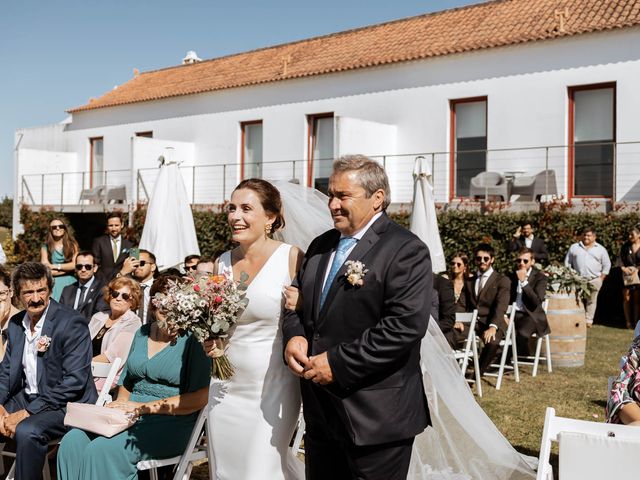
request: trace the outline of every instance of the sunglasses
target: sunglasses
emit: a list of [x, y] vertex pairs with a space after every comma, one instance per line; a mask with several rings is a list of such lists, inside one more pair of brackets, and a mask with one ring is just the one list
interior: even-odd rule
[[453, 266], [460, 267], [464, 265], [462, 262], [451, 262], [452, 267]]
[[147, 264], [152, 264], [154, 263], [150, 261], [140, 260], [139, 262], [139, 266], [142, 267], [143, 267]]
[[76, 264], [74, 268], [78, 271], [84, 270], [82, 269], [88, 270], [92, 270], [94, 266], [93, 264]]
[[121, 292], [113, 290], [110, 290], [110, 295], [112, 299], [117, 299], [121, 294], [123, 301], [128, 301], [132, 298], [131, 294], [125, 292]]
[[519, 264], [521, 264], [519, 263], [527, 264], [531, 261], [528, 259], [521, 259], [519, 258], [514, 261]]
[[476, 256], [475, 258], [476, 262], [482, 262], [486, 263], [490, 261], [491, 259], [491, 257], [487, 256]]
[[197, 269], [197, 264], [195, 265], [189, 266], [185, 266], [185, 270], [186, 270], [189, 271], [187, 270], [196, 271]]
[[66, 226], [64, 225], [53, 225], [49, 228], [53, 231], [58, 230], [66, 230]]

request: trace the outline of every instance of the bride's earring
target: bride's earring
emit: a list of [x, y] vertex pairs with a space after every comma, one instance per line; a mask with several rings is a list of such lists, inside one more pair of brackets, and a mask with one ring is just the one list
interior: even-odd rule
[[272, 224], [268, 223], [264, 226], [265, 238], [267, 238], [270, 236], [272, 229]]

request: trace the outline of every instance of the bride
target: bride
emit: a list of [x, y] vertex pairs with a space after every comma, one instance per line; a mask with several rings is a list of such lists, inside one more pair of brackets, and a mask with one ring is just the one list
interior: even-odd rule
[[[301, 260], [301, 252], [296, 248], [269, 238], [261, 230], [269, 223], [277, 238], [305, 249], [316, 236], [333, 227], [327, 206], [327, 199], [315, 190], [285, 182], [276, 182], [278, 189], [261, 180], [246, 180], [237, 187], [230, 200], [229, 221], [238, 248], [219, 257], [219, 271], [229, 267], [237, 279], [243, 270], [249, 274], [251, 283], [247, 292], [249, 303], [226, 350], [236, 369], [236, 375], [228, 382], [212, 381], [209, 405], [214, 468], [213, 478], [223, 479], [280, 478], [291, 479], [304, 478], [304, 467], [290, 452], [288, 444], [295, 427], [300, 400], [297, 379], [287, 371], [282, 359], [282, 339], [278, 328], [282, 287], [289, 284]], [[432, 319], [421, 346], [421, 366], [433, 424], [415, 439], [408, 480], [465, 480], [469, 479], [522, 480], [535, 478], [535, 473], [520, 454], [510, 445], [476, 402], [457, 365], [446, 339]], [[278, 222], [285, 228], [277, 232]]]

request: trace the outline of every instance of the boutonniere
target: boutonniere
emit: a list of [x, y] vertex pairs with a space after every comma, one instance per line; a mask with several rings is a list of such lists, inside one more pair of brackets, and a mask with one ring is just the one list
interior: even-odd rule
[[349, 260], [344, 264], [347, 266], [347, 270], [345, 274], [348, 282], [352, 285], [356, 287], [360, 287], [364, 285], [364, 281], [363, 279], [365, 275], [369, 270], [365, 268], [365, 264], [363, 262], [351, 260]]
[[38, 338], [36, 346], [37, 348], [37, 352], [40, 353], [45, 353], [48, 349], [51, 343], [51, 338], [45, 335], [43, 335]]

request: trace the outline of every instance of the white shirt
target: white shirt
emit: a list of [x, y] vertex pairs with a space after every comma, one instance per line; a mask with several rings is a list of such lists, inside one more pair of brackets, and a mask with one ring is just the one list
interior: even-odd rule
[[[84, 300], [85, 299], [89, 289], [93, 282], [95, 277], [93, 275], [84, 285], [80, 283], [79, 282], [78, 288], [75, 299], [73, 308], [77, 310], [78, 307]], [[80, 298], [81, 291], [81, 287], [85, 287], [82, 298]]]
[[482, 283], [483, 287], [485, 286], [487, 281], [493, 272], [494, 271], [492, 267], [488, 267], [490, 268], [483, 274], [479, 272], [477, 272], [477, 276], [475, 284], [475, 290], [476, 296], [478, 295], [480, 290], [481, 280], [483, 280]]
[[531, 268], [528, 268], [526, 275], [526, 279], [523, 281], [518, 280], [516, 300], [516, 311], [525, 311], [525, 306], [522, 299], [522, 293], [523, 289], [528, 283], [528, 279], [531, 273]]
[[[384, 212], [379, 212], [373, 216], [369, 222], [360, 230], [354, 234], [349, 237], [356, 238], [359, 242], [363, 237], [364, 235], [371, 226]], [[323, 283], [323, 290], [329, 274], [333, 260], [335, 256], [335, 248], [330, 257], [325, 273]], [[350, 254], [353, 249], [357, 245], [357, 241], [351, 248], [346, 251], [346, 259]], [[340, 238], [346, 237], [348, 236], [342, 234]]]
[[596, 242], [593, 243], [591, 247], [587, 249], [581, 241], [571, 246], [565, 258], [565, 265], [571, 267], [577, 271], [580, 275], [588, 280], [592, 280], [598, 277], [602, 274], [609, 274], [611, 263], [607, 250], [601, 245]]
[[533, 235], [528, 236], [530, 237], [526, 237], [524, 238], [525, 246], [530, 249], [531, 248], [534, 237]]
[[50, 305], [50, 302], [39, 321], [36, 323], [33, 334], [31, 332], [31, 320], [27, 312], [23, 318], [23, 323], [25, 338], [22, 360], [23, 371], [25, 372], [26, 385], [25, 392], [28, 394], [38, 394], [37, 375], [37, 342], [41, 335], [41, 331]]

